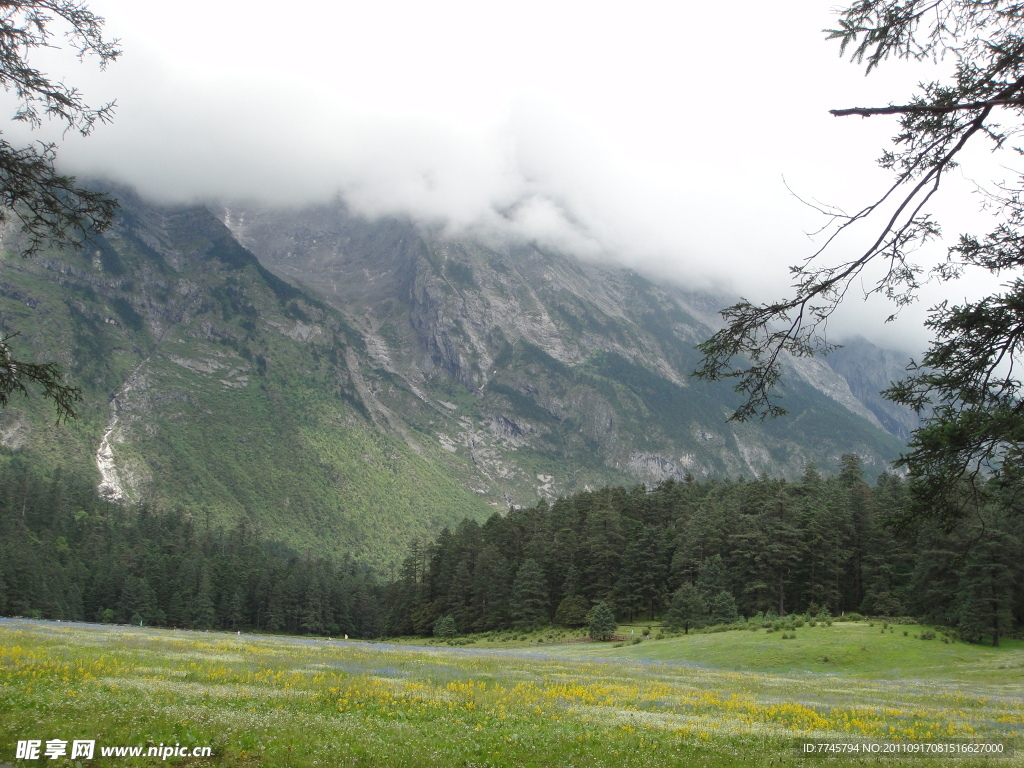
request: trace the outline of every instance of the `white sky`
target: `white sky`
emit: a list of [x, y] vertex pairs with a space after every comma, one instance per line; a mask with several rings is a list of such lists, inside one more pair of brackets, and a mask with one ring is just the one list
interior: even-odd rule
[[[855, 210], [871, 199], [889, 180], [874, 164], [896, 126], [892, 118], [832, 118], [828, 108], [901, 103], [928, 69], [895, 61], [865, 79], [862, 67], [842, 60], [820, 30], [832, 25], [832, 5], [824, 0], [789, 0], [782, 6], [758, 0], [739, 0], [726, 6], [645, 0], [625, 5], [578, 0], [307, 2], [294, 6], [260, 1], [189, 0], [167, 3], [91, 0], [89, 7], [106, 18], [108, 35], [121, 38], [125, 56], [101, 75], [91, 63], [46, 60], [52, 72], [81, 87], [91, 104], [117, 98], [116, 120], [86, 139], [66, 138], [61, 156], [72, 171], [106, 174], [165, 200], [223, 197], [302, 203], [341, 194], [357, 209], [370, 214], [407, 213], [424, 220], [496, 233], [523, 234], [594, 257], [610, 259], [699, 288], [713, 287], [764, 301], [785, 294], [788, 267], [815, 249], [805, 234], [822, 222], [785, 189]], [[838, 327], [909, 347], [922, 346], [921, 317], [928, 300], [895, 328], [882, 329], [885, 307], [849, 311]], [[957, 217], [977, 206], [954, 196], [946, 206]]]

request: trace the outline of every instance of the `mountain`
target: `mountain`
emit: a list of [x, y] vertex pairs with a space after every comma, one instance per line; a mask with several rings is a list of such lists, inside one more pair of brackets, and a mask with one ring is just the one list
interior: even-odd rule
[[656, 482], [670, 477], [769, 474], [798, 475], [809, 460], [833, 469], [843, 453], [860, 452], [867, 465], [880, 471], [902, 446], [870, 407], [877, 395], [852, 392], [847, 380], [822, 360], [794, 360], [787, 400], [790, 417], [761, 424], [727, 424], [737, 398], [728, 386], [706, 384], [688, 378], [699, 358], [693, 346], [711, 333], [721, 301], [669, 285], [657, 284], [630, 270], [587, 263], [525, 243], [489, 243], [394, 219], [371, 221], [351, 214], [341, 201], [293, 210], [223, 205], [217, 213], [238, 239], [279, 277], [304, 285], [341, 313], [362, 336], [373, 359], [419, 398], [429, 422], [422, 426], [451, 450], [474, 460], [489, 486], [517, 501], [532, 493], [563, 492], [610, 482]]
[[862, 338], [857, 338], [846, 342], [827, 357], [828, 364], [846, 380], [852, 393], [870, 410], [887, 430], [902, 440], [907, 442], [911, 433], [920, 424], [920, 417], [911, 409], [897, 404], [882, 397], [879, 393], [890, 387], [892, 383], [905, 378], [909, 358], [891, 350], [881, 348]]
[[399, 431], [381, 429], [359, 391], [388, 385], [357, 362], [368, 355], [361, 338], [336, 311], [266, 271], [204, 207], [152, 206], [125, 190], [117, 190], [122, 210], [114, 227], [81, 252], [53, 254], [29, 261], [5, 250], [0, 285], [0, 327], [21, 333], [11, 342], [16, 354], [56, 360], [85, 395], [78, 419], [56, 428], [49, 405], [37, 396], [0, 414], [0, 442], [10, 460], [32, 461], [41, 471], [89, 472], [100, 489], [109, 497], [189, 509], [200, 524], [224, 524], [247, 517], [266, 537], [285, 540], [297, 548], [390, 564], [409, 540], [433, 535], [440, 526], [489, 513], [493, 508], [469, 489], [472, 472], [435, 442], [404, 440]]
[[246, 517], [266, 535], [312, 551], [352, 556], [380, 566], [393, 566], [407, 545], [467, 516], [479, 519], [497, 508], [610, 484], [655, 483], [668, 478], [801, 474], [809, 461], [831, 470], [845, 453], [859, 453], [867, 469], [882, 470], [902, 446], [864, 392], [820, 360], [793, 360], [785, 419], [744, 425], [725, 422], [737, 399], [728, 386], [698, 383], [687, 376], [698, 360], [693, 346], [708, 335], [715, 321], [715, 300], [611, 266], [591, 264], [526, 243], [494, 243], [396, 219], [370, 220], [351, 214], [341, 202], [298, 209], [270, 209], [252, 205], [168, 206], [144, 200], [129, 190], [114, 189], [123, 207], [115, 225], [83, 250], [24, 260], [17, 256], [17, 237], [7, 234], [0, 288], [0, 329], [21, 332], [12, 342], [16, 354], [58, 361], [84, 394], [79, 420], [57, 428], [47, 404], [36, 397], [0, 413], [0, 443], [6, 461], [32, 461], [44, 472], [89, 471], [102, 492], [113, 498], [188, 508], [200, 523], [221, 524]]

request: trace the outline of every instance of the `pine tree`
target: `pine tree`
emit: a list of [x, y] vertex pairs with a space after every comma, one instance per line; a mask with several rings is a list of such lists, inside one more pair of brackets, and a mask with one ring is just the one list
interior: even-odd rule
[[266, 629], [272, 632], [276, 632], [284, 628], [286, 621], [284, 602], [284, 591], [280, 582], [274, 584], [271, 589], [267, 604], [265, 624]]
[[854, 454], [848, 454], [841, 457], [842, 467], [837, 481], [842, 491], [842, 500], [845, 504], [849, 530], [849, 556], [847, 570], [844, 579], [845, 587], [844, 603], [858, 607], [865, 598], [867, 577], [866, 570], [874, 532], [873, 498], [870, 489], [863, 479], [863, 472], [860, 457]]
[[734, 596], [730, 592], [722, 590], [706, 599], [707, 613], [707, 620], [710, 625], [723, 624], [730, 624], [740, 619]]
[[989, 636], [994, 647], [999, 646], [999, 638], [1012, 626], [1013, 618], [1012, 612], [1014, 585], [1012, 558], [1019, 558], [1020, 542], [1002, 532], [995, 531], [982, 543], [974, 546], [961, 573], [956, 605], [957, 625], [962, 636], [972, 642], [980, 642], [985, 635]]
[[433, 631], [433, 627], [440, 616], [440, 609], [437, 602], [420, 602], [412, 615], [413, 633], [420, 635], [427, 635]]
[[477, 617], [472, 628], [478, 631], [486, 631], [507, 626], [510, 620], [511, 580], [507, 561], [495, 546], [488, 544], [479, 552], [473, 574], [473, 603]]
[[473, 603], [474, 584], [471, 564], [466, 560], [460, 560], [450, 583], [449, 591], [440, 608], [441, 614], [446, 611], [452, 615], [460, 631], [467, 632], [471, 630], [479, 615]]
[[137, 625], [141, 622], [149, 622], [155, 610], [155, 600], [152, 590], [144, 579], [130, 574], [125, 579], [120, 602], [117, 610], [117, 614], [120, 621]]
[[589, 637], [594, 640], [605, 641], [612, 639], [618, 627], [614, 614], [609, 606], [604, 602], [600, 602], [594, 608], [591, 614], [588, 630]]
[[7, 595], [5, 581], [5, 560], [4, 547], [0, 545], [0, 615], [6, 615], [7, 599]]
[[690, 628], [698, 628], [705, 625], [707, 620], [707, 606], [696, 587], [691, 584], [683, 584], [675, 594], [665, 618], [665, 626], [672, 630], [683, 629], [687, 635]]
[[308, 583], [308, 586], [302, 612], [300, 627], [305, 633], [314, 634], [324, 634], [327, 628], [328, 620], [328, 605], [322, 581], [319, 574], [315, 569]]
[[546, 580], [542, 571], [534, 559], [525, 559], [519, 569], [513, 587], [512, 596], [511, 615], [517, 628], [524, 629], [531, 629], [547, 623], [549, 618], [549, 601]]
[[962, 560], [962, 554], [950, 537], [931, 528], [926, 528], [919, 533], [915, 547], [917, 554], [911, 585], [912, 600], [911, 609], [914, 614], [932, 622], [948, 625], [957, 624], [957, 617], [953, 600], [959, 589], [960, 581], [958, 562]]
[[593, 600], [603, 600], [610, 595], [619, 577], [622, 553], [625, 545], [625, 539], [622, 532], [621, 517], [617, 509], [603, 507], [589, 513], [583, 528], [580, 559], [581, 579], [581, 593]]
[[642, 526], [639, 531], [635, 531], [626, 547], [622, 560], [620, 576], [614, 591], [619, 606], [628, 612], [631, 618], [636, 610], [646, 610], [648, 620], [653, 620], [656, 609], [663, 600], [665, 581], [668, 573], [663, 534], [651, 526]]
[[735, 558], [739, 571], [738, 575], [743, 585], [743, 606], [746, 613], [773, 610], [784, 616], [786, 612], [787, 587], [790, 583], [793, 570], [800, 557], [802, 549], [801, 534], [794, 523], [795, 507], [779, 481], [763, 478], [748, 484], [744, 494], [745, 513], [742, 526], [732, 537]]
[[721, 556], [716, 554], [712, 557], [703, 559], [698, 566], [695, 585], [703, 598], [707, 601], [713, 596], [723, 591], [730, 592], [729, 576], [724, 561]]
[[236, 630], [244, 623], [244, 596], [241, 588], [239, 587], [233, 590], [226, 606], [224, 617], [224, 621], [229, 629]]
[[204, 563], [195, 595], [191, 605], [191, 627], [198, 629], [209, 629], [214, 627], [216, 623], [216, 618], [214, 606], [212, 585], [208, 571]]

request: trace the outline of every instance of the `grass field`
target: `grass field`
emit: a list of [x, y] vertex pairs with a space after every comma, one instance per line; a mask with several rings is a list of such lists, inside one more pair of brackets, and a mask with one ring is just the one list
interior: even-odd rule
[[[101, 757], [101, 747], [168, 745], [212, 747], [213, 758], [173, 757], [166, 762], [182, 765], [303, 766], [573, 766], [774, 766], [807, 762], [796, 745], [803, 742], [871, 740], [875, 744], [993, 742], [1024, 747], [1024, 644], [1012, 641], [997, 649], [913, 638], [920, 628], [853, 623], [797, 629], [795, 639], [762, 630], [701, 634], [616, 647], [606, 644], [542, 645], [488, 638], [466, 647], [396, 645], [7, 620], [0, 620], [0, 763], [71, 765], [69, 758], [29, 760], [15, 758], [18, 740], [96, 740], [96, 758], [82, 765], [149, 765], [164, 762], [158, 757]], [[1024, 765], [1024, 752], [1013, 758], [830, 757], [826, 765]]]

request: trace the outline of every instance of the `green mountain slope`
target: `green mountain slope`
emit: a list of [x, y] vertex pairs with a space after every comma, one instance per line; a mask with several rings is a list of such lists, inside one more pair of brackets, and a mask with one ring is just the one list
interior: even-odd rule
[[493, 509], [465, 487], [469, 468], [435, 442], [380, 428], [380, 415], [367, 410], [358, 389], [379, 386], [379, 375], [366, 363], [362, 340], [335, 311], [269, 273], [203, 208], [160, 208], [122, 192], [123, 211], [115, 227], [80, 253], [53, 254], [27, 262], [14, 254], [15, 242], [3, 255], [0, 289], [0, 325], [21, 334], [12, 342], [18, 351], [57, 361], [84, 392], [80, 418], [65, 427], [54, 427], [48, 405], [36, 397], [0, 414], [0, 440], [8, 452], [27, 453], [43, 470], [60, 466], [92, 473], [102, 491], [112, 498], [183, 506], [216, 523], [248, 515], [270, 537], [316, 551], [351, 554], [379, 565], [392, 564], [408, 542], [467, 516], [479, 517]]

